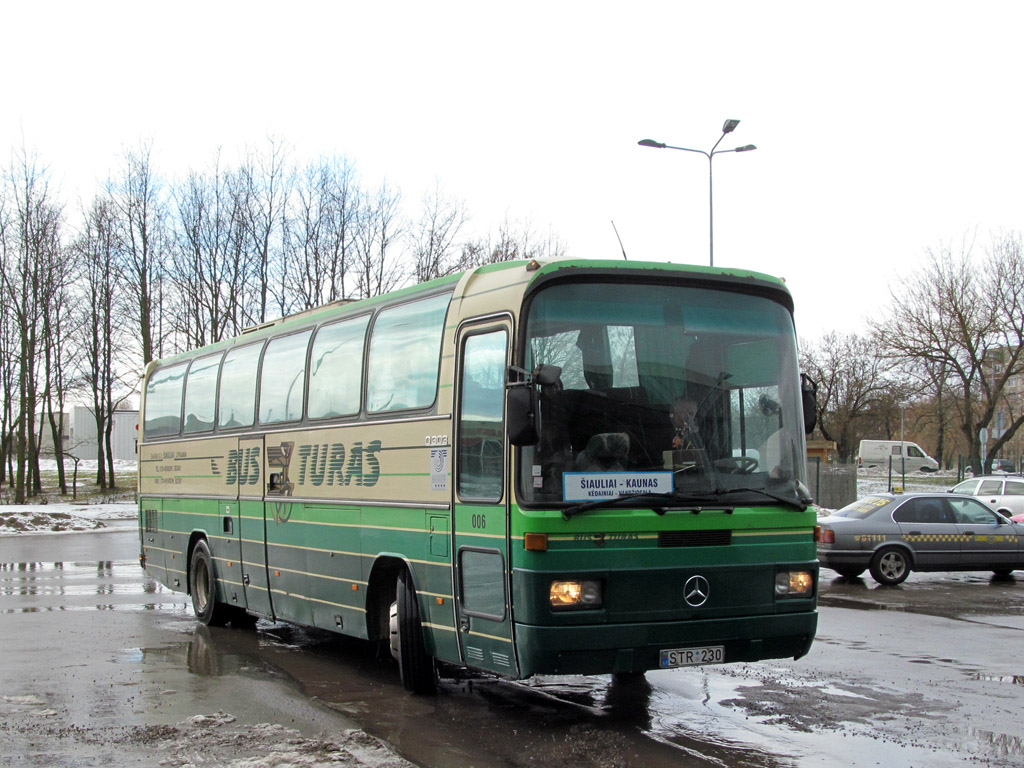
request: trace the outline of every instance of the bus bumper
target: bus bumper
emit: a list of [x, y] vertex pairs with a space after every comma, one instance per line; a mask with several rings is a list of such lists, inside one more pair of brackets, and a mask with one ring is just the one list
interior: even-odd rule
[[566, 626], [556, 627], [515, 624], [515, 634], [520, 674], [523, 678], [538, 674], [594, 674], [642, 672], [660, 668], [661, 651], [692, 647], [723, 646], [725, 663], [776, 658], [799, 658], [809, 651], [816, 631], [817, 611], [758, 616], [753, 622], [750, 617], [679, 622]]

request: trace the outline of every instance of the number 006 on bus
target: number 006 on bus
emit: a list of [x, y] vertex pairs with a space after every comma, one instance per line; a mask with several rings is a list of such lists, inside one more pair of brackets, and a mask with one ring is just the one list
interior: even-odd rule
[[713, 664], [724, 662], [724, 646], [700, 647], [662, 650], [660, 657], [660, 668], [668, 668]]

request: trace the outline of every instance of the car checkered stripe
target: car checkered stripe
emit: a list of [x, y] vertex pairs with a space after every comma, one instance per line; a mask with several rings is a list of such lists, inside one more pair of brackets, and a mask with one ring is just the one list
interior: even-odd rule
[[913, 543], [920, 542], [964, 542], [999, 543], [1019, 543], [1020, 535], [978, 535], [956, 534], [948, 534], [922, 534], [899, 536], [890, 536], [883, 534], [865, 534], [856, 536], [855, 541], [862, 543], [873, 543], [891, 540], [900, 540]]

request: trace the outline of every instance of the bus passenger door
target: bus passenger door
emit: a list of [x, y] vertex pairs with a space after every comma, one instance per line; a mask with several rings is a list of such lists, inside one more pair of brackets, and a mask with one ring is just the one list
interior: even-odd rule
[[264, 492], [265, 484], [264, 438], [260, 436], [239, 438], [237, 451], [230, 462], [229, 472], [233, 472], [237, 482], [239, 515], [237, 528], [241, 551], [242, 575], [247, 610], [268, 617], [273, 617], [273, 610], [268, 581]]
[[462, 327], [459, 333], [457, 365], [456, 417], [454, 428], [454, 497], [453, 501], [454, 581], [460, 649], [464, 663], [468, 666], [512, 676], [518, 674], [513, 644], [510, 594], [507, 466], [505, 433], [504, 388], [511, 329], [507, 321], [501, 320]]

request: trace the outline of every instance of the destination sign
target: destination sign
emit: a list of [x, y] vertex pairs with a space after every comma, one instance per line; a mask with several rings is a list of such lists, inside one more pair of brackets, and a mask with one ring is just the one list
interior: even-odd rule
[[563, 500], [569, 502], [590, 501], [629, 495], [647, 493], [660, 494], [673, 492], [673, 476], [671, 472], [607, 472], [603, 473], [577, 472], [563, 474]]

